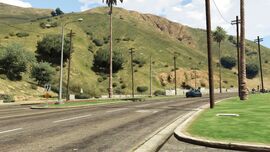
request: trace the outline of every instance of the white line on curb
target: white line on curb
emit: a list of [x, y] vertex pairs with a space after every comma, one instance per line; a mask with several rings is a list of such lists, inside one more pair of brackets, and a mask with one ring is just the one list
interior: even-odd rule
[[54, 121], [52, 122], [54, 123], [58, 123], [72, 120], [84, 118], [92, 116], [90, 113], [89, 115], [87, 115], [75, 117], [65, 119]]
[[15, 129], [3, 131], [0, 132], [0, 134], [12, 132], [24, 129], [22, 128], [17, 128]]

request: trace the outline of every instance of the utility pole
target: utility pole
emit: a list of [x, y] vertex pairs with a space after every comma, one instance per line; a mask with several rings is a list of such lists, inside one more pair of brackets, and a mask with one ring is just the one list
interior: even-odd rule
[[208, 56], [208, 71], [209, 83], [209, 87], [210, 103], [210, 108], [213, 109], [215, 104], [214, 93], [214, 88], [213, 71], [212, 50], [211, 45], [212, 47], [211, 30], [211, 19], [210, 4], [210, 0], [205, 0], [206, 6], [206, 18], [207, 34], [207, 40]]
[[240, 100], [247, 100], [248, 98], [247, 84], [246, 75], [246, 66], [245, 49], [245, 2], [244, 0], [240, 0], [240, 4], [241, 24], [241, 33], [240, 50], [240, 74], [241, 78], [240, 87]]
[[132, 98], [136, 97], [135, 96], [134, 89], [134, 75], [133, 62], [133, 55], [135, 51], [133, 50], [136, 48], [130, 48], [131, 62], [131, 66], [132, 80]]
[[175, 83], [175, 95], [177, 95], [177, 79], [176, 66], [176, 60], [177, 58], [175, 53], [174, 55], [174, 69]]
[[238, 73], [238, 95], [240, 98], [240, 81], [241, 83], [240, 76], [240, 54], [239, 39], [239, 24], [241, 24], [241, 23], [238, 16], [236, 16], [236, 20], [234, 20], [230, 23], [233, 25], [236, 25], [237, 43], [236, 45], [237, 49], [237, 57]]
[[258, 47], [259, 59], [260, 69], [261, 83], [261, 88], [263, 89], [260, 91], [264, 93], [265, 89], [264, 91], [264, 87], [263, 72], [262, 66], [261, 51], [260, 42], [264, 41], [263, 40], [263, 38], [260, 38], [259, 35], [255, 41], [255, 43], [258, 43]]
[[152, 56], [150, 56], [150, 97], [152, 97]]
[[197, 87], [197, 75], [196, 68], [194, 72], [195, 76], [195, 90]]
[[72, 30], [70, 30], [70, 36], [69, 34], [70, 38], [70, 44], [69, 53], [69, 57], [68, 61], [69, 59], [68, 66], [68, 73], [67, 84], [66, 88], [67, 92], [66, 96], [66, 100], [69, 101], [70, 99], [69, 87], [70, 85], [70, 78], [71, 64], [71, 60], [72, 56], [71, 58], [72, 48], [72, 39], [74, 32], [73, 34]]

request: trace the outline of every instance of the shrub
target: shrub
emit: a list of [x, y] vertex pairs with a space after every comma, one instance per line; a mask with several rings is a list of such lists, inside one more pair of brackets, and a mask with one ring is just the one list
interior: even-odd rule
[[42, 22], [41, 22], [39, 26], [44, 29], [46, 28], [46, 23]]
[[98, 82], [103, 82], [103, 78], [101, 77], [99, 77], [98, 80]]
[[87, 99], [91, 98], [91, 96], [87, 94], [76, 94], [75, 97], [75, 99]]
[[[92, 69], [96, 72], [107, 73], [109, 73], [109, 50], [99, 49], [94, 56], [93, 65]], [[116, 73], [123, 68], [124, 60], [123, 54], [118, 51], [114, 51], [113, 54], [113, 63], [112, 61], [113, 67], [113, 73]]]
[[6, 74], [7, 77], [11, 80], [21, 80], [21, 74], [22, 72], [26, 72], [27, 68], [27, 64], [28, 62], [26, 54], [27, 54], [25, 50], [20, 45], [14, 44], [16, 45], [11, 45], [7, 47], [4, 51], [2, 56], [0, 58], [0, 71], [2, 71], [2, 73]]
[[10, 36], [12, 37], [16, 35], [15, 34], [14, 32], [10, 32], [9, 35]]
[[118, 88], [114, 89], [114, 92], [117, 94], [124, 94], [125, 93], [121, 88], [117, 87]]
[[34, 65], [31, 71], [31, 77], [35, 79], [35, 80], [39, 83], [37, 84], [42, 86], [46, 84], [46, 83], [50, 83], [52, 80], [53, 76], [55, 72], [55, 70], [51, 67], [49, 63], [44, 62]]
[[5, 103], [15, 102], [14, 97], [10, 95], [4, 94], [0, 94], [0, 100], [3, 100], [4, 104]]
[[127, 37], [128, 38], [123, 38], [123, 41], [130, 41], [131, 39]]
[[24, 32], [18, 32], [20, 33], [16, 33], [16, 36], [20, 38], [23, 37], [28, 37], [30, 35], [28, 33]]
[[141, 57], [139, 58], [135, 58], [133, 61], [133, 63], [137, 64], [137, 66], [138, 64], [140, 68], [141, 67], [145, 65], [146, 63], [146, 62], [145, 58]]
[[51, 27], [57, 27], [58, 25], [58, 23], [57, 22], [53, 22], [49, 25], [51, 25]]
[[250, 63], [252, 64], [247, 64], [246, 67], [246, 75], [248, 79], [252, 79], [255, 78], [259, 71], [259, 69], [257, 65], [255, 64], [254, 64]]
[[165, 96], [166, 94], [164, 90], [156, 90], [154, 93], [155, 96]]
[[103, 41], [98, 39], [94, 39], [92, 42], [97, 46], [99, 46], [97, 47], [103, 46], [104, 42]]
[[231, 69], [236, 66], [236, 59], [232, 57], [226, 56], [227, 57], [222, 57], [221, 60], [221, 64], [224, 68]]
[[121, 87], [121, 89], [123, 89], [127, 88], [127, 85], [126, 84], [122, 84]]
[[118, 84], [114, 82], [112, 85], [114, 88], [118, 86]]
[[[54, 65], [60, 65], [61, 51], [61, 44], [62, 46], [61, 39], [61, 35], [46, 35], [42, 40], [37, 43], [37, 48], [36, 52], [37, 54], [36, 56], [39, 62], [40, 61], [48, 62]], [[66, 62], [68, 58], [70, 49], [70, 41], [67, 39], [65, 39], [64, 52], [64, 62]]]
[[148, 89], [148, 87], [146, 86], [138, 86], [137, 88], [137, 92], [142, 93], [146, 92]]

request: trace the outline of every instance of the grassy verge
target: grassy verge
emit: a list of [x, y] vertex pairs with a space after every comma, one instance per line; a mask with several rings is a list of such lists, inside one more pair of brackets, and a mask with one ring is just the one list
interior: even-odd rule
[[[269, 122], [270, 114], [270, 94], [262, 94], [260, 95], [253, 95], [249, 96], [249, 100], [243, 102], [236, 98], [227, 100], [216, 105], [216, 108], [212, 110], [208, 110], [202, 113], [191, 125], [187, 130], [187, 132], [195, 136], [207, 138], [208, 139], [226, 141], [231, 141], [238, 142], [253, 143], [270, 144], [270, 120]], [[215, 116], [220, 113], [230, 113], [239, 114], [239, 117], [229, 117]]]

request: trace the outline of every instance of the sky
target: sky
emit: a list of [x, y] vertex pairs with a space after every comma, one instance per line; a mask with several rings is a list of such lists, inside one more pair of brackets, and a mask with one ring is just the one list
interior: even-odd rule
[[[205, 29], [205, 0], [124, 0], [124, 3], [119, 3], [118, 6], [126, 9], [138, 11], [144, 13], [149, 13], [161, 16], [182, 24], [197, 28], [201, 28]], [[270, 12], [270, 0], [245, 0], [246, 14], [246, 33], [247, 39], [252, 40], [256, 39], [257, 36], [264, 38], [264, 42], [262, 44], [270, 48], [270, 25], [270, 19], [268, 19], [268, 15]], [[23, 7], [46, 8], [53, 9], [59, 7], [65, 12], [78, 12], [93, 8], [100, 6], [106, 6], [102, 2], [102, 0], [0, 0], [0, 2]], [[211, 0], [212, 27], [214, 31], [217, 25], [222, 27], [229, 33], [227, 34], [235, 35], [236, 28], [230, 24], [231, 20], [235, 20], [236, 15], [240, 15], [239, 11], [240, 5], [239, 7], [240, 0]]]

